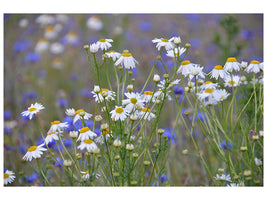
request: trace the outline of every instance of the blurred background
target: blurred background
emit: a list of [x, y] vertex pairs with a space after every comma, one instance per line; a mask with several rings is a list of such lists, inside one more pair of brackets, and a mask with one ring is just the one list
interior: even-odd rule
[[[192, 44], [187, 57], [192, 63], [197, 63], [204, 67], [204, 71], [209, 72], [216, 64], [224, 65], [228, 56], [235, 56], [239, 62], [244, 61], [248, 62], [253, 59], [263, 62], [263, 14], [125, 14], [4, 14], [4, 20], [4, 168], [15, 171], [20, 177], [12, 184], [17, 185], [28, 185], [38, 179], [31, 171], [23, 172], [22, 157], [26, 152], [28, 147], [39, 142], [41, 138], [36, 127], [26, 118], [24, 118], [19, 114], [33, 103], [38, 102], [43, 104], [46, 108], [40, 115], [41, 125], [44, 130], [48, 130], [51, 121], [58, 120], [64, 121], [65, 109], [71, 107], [76, 109], [83, 108], [90, 113], [94, 112], [94, 100], [90, 92], [96, 83], [96, 79], [89, 63], [83, 46], [96, 42], [102, 38], [114, 39], [110, 50], [121, 52], [126, 49], [130, 51], [139, 64], [133, 71], [133, 78], [135, 78], [135, 91], [140, 91], [152, 67], [158, 52], [152, 42], [153, 38], [169, 38], [180, 35], [183, 47], [186, 43]], [[176, 132], [170, 142], [172, 142], [172, 151], [170, 157], [173, 161], [168, 167], [172, 174], [172, 178], [166, 174], [173, 185], [204, 185], [203, 179], [206, 175], [197, 160], [190, 161], [192, 166], [187, 169], [188, 161], [179, 154], [184, 148], [188, 148], [187, 138]], [[160, 126], [171, 132], [176, 114], [173, 108], [175, 102], [171, 102], [164, 106], [163, 112], [160, 122]], [[162, 57], [171, 73], [174, 62], [163, 53]], [[164, 68], [158, 61], [155, 73], [164, 74]], [[176, 94], [183, 95], [183, 88], [175, 87]], [[151, 79], [146, 90], [152, 90], [154, 84]], [[116, 85], [115, 78], [111, 69], [111, 77], [112, 85]], [[100, 50], [97, 54], [98, 61], [102, 59]], [[106, 84], [104, 72], [101, 81]], [[32, 176], [36, 178], [32, 181]]]

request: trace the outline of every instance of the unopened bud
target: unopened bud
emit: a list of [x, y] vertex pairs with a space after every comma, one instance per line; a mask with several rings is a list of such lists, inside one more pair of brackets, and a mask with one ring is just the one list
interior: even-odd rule
[[182, 152], [183, 155], [187, 155], [188, 154], [188, 150], [186, 149], [185, 148]]
[[133, 85], [129, 84], [131, 85], [128, 85], [126, 89], [128, 89], [126, 90], [130, 92], [133, 91]]
[[157, 74], [155, 74], [153, 78], [153, 81], [157, 83], [160, 81], [160, 76]]
[[72, 161], [70, 160], [64, 160], [64, 164], [63, 162], [64, 166], [69, 167], [72, 165]]
[[97, 122], [101, 122], [103, 118], [102, 117], [101, 115], [96, 115], [95, 118], [96, 123]]
[[89, 49], [89, 45], [84, 45], [84, 49], [87, 50]]
[[191, 44], [187, 43], [185, 44], [185, 48], [190, 48], [191, 46]]
[[161, 135], [166, 131], [163, 129], [158, 129], [158, 131], [157, 131], [159, 135]]

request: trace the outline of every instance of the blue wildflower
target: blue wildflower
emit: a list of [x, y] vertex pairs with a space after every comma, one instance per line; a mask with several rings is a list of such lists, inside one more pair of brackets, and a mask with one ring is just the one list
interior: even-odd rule
[[28, 50], [31, 46], [31, 41], [27, 39], [23, 38], [19, 38], [18, 41], [17, 40], [13, 47], [13, 50], [17, 52], [22, 52]]
[[[56, 159], [57, 161], [55, 162], [55, 165], [56, 167], [62, 167], [61, 165], [63, 165], [63, 160], [60, 157], [56, 157]], [[62, 164], [60, 165], [60, 164]]]
[[163, 184], [163, 182], [167, 181], [167, 175], [166, 177], [163, 173], [160, 178], [160, 180]]
[[28, 183], [32, 183], [36, 181], [39, 176], [37, 173], [34, 173], [30, 176], [26, 176], [25, 179], [27, 182]]
[[[204, 113], [202, 113], [198, 111], [197, 113], [198, 117], [201, 121], [207, 120], [206, 114]], [[196, 114], [195, 117], [197, 118]]]
[[165, 131], [163, 135], [166, 135], [170, 143], [171, 140], [171, 144], [176, 144], [177, 146], [178, 143], [178, 139], [176, 142], [176, 138], [175, 140], [176, 136], [175, 132], [172, 132], [172, 129], [165, 129]]
[[144, 21], [141, 21], [138, 26], [141, 31], [148, 32], [152, 29], [152, 24], [148, 22]]
[[251, 40], [252, 42], [255, 38], [254, 32], [251, 30], [242, 30], [241, 33], [242, 37], [246, 40]]
[[36, 62], [40, 61], [41, 57], [40, 54], [34, 52], [30, 52], [26, 54], [25, 59], [26, 61], [34, 63], [35, 62]]
[[10, 120], [12, 116], [12, 112], [9, 110], [5, 110], [4, 113], [4, 120]]
[[14, 131], [10, 128], [6, 127], [4, 129], [4, 134], [6, 135], [14, 133], [12, 132]]
[[71, 147], [72, 145], [72, 139], [68, 138], [63, 141], [63, 142], [66, 147]]
[[[226, 140], [224, 140], [220, 143], [221, 145], [221, 147], [226, 150], [227, 150]], [[233, 148], [230, 142], [228, 142], [228, 146], [230, 150], [231, 149]]]
[[61, 108], [65, 108], [69, 106], [69, 102], [65, 99], [64, 98], [60, 98], [58, 99], [59, 105]]

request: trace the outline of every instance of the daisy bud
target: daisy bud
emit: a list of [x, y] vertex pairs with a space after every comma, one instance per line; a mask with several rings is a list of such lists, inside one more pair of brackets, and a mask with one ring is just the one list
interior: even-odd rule
[[71, 108], [70, 109], [66, 109], [65, 113], [66, 115], [71, 117], [75, 116], [75, 109]]
[[262, 130], [259, 131], [259, 136], [262, 137], [264, 136], [264, 131]]
[[102, 91], [101, 95], [105, 98], [106, 97], [108, 96], [108, 92], [106, 91]]
[[130, 184], [134, 186], [135, 185], [137, 185], [137, 181], [131, 181]]
[[85, 112], [84, 111], [80, 111], [79, 114], [82, 118], [83, 117], [85, 116]]
[[95, 85], [94, 87], [94, 91], [93, 89], [94, 93], [99, 93], [101, 91], [99, 86], [97, 85]]
[[222, 168], [220, 168], [217, 170], [219, 174], [223, 174], [224, 173], [224, 169]]
[[239, 175], [235, 175], [233, 178], [236, 180], [238, 180], [240, 178]]
[[126, 89], [128, 89], [126, 90], [130, 92], [133, 91], [133, 85], [129, 84], [131, 85], [128, 85]]
[[185, 110], [184, 113], [187, 117], [189, 115], [189, 111], [187, 110]]
[[135, 78], [132, 78], [131, 81], [133, 84], [135, 82]]
[[254, 180], [254, 181], [255, 184], [259, 184], [260, 182], [260, 180]]
[[245, 76], [241, 76], [240, 79], [240, 81], [244, 82], [245, 80], [246, 82], [246, 77]]
[[134, 145], [132, 144], [126, 144], [126, 150], [130, 151], [134, 150]]
[[243, 173], [244, 176], [251, 176], [251, 170], [245, 170]]
[[104, 106], [101, 108], [101, 112], [104, 113], [106, 111], [106, 107]]
[[204, 84], [204, 80], [203, 79], [199, 79], [198, 81], [198, 85], [203, 85]]
[[138, 155], [137, 153], [133, 153], [132, 155], [135, 159], [136, 157], [137, 159]]
[[72, 139], [74, 139], [78, 137], [78, 131], [71, 131], [70, 130], [69, 135]]
[[100, 149], [98, 148], [96, 148], [90, 151], [94, 154], [99, 154], [100, 153]]
[[166, 131], [163, 129], [158, 129], [157, 133], [160, 135], [161, 135]]
[[90, 48], [89, 45], [84, 45], [84, 49], [87, 50]]
[[101, 124], [100, 130], [103, 131], [103, 130], [107, 130], [109, 127], [107, 123], [103, 123], [105, 124]]
[[128, 75], [132, 75], [134, 73], [132, 71], [128, 71]]
[[113, 175], [115, 177], [119, 177], [119, 173], [118, 172], [114, 172]]
[[262, 164], [262, 163], [261, 159], [256, 158], [254, 159], [256, 166], [261, 166]]
[[160, 76], [157, 74], [155, 74], [153, 80], [156, 84], [157, 83], [160, 81]]
[[156, 57], [157, 60], [160, 60], [161, 58], [160, 54], [159, 56]]
[[190, 88], [189, 87], [185, 87], [185, 92], [189, 92], [190, 90]]
[[245, 146], [241, 146], [240, 148], [240, 152], [241, 150], [243, 152], [248, 150], [249, 149]]
[[65, 167], [70, 167], [72, 165], [72, 161], [70, 160], [64, 160], [64, 163], [63, 163]]
[[241, 61], [243, 62], [240, 63], [243, 69], [247, 68], [248, 64], [248, 62]]
[[101, 122], [103, 118], [102, 117], [101, 115], [96, 115], [95, 118], [96, 123], [97, 122]]
[[157, 104], [161, 104], [159, 103], [161, 102], [158, 98], [155, 103]]
[[252, 179], [250, 176], [248, 177], [247, 177], [244, 179], [248, 181]]
[[130, 116], [130, 120], [135, 121], [137, 120], [137, 116], [133, 114], [131, 115]]
[[259, 138], [259, 136], [257, 135], [253, 135], [252, 138], [252, 140], [258, 140]]
[[78, 160], [82, 158], [82, 157], [81, 153], [77, 153], [76, 156], [76, 157]]
[[156, 143], [152, 146], [155, 148], [159, 147], [158, 146], [158, 143]]
[[90, 48], [90, 52], [93, 54], [97, 53], [98, 49], [99, 49], [98, 45], [95, 44], [97, 43], [92, 43], [94, 44], [91, 44], [89, 48]]
[[119, 70], [123, 70], [123, 66], [119, 66], [118, 69]]
[[163, 74], [163, 77], [166, 79], [170, 78], [169, 77], [169, 75], [167, 74]]
[[103, 57], [104, 59], [108, 59], [109, 58], [108, 55], [104, 54]]
[[179, 37], [175, 37], [173, 41], [175, 45], [177, 45], [181, 44], [181, 38]]
[[145, 166], [149, 166], [151, 164], [150, 161], [145, 160], [143, 163]]
[[118, 147], [122, 146], [121, 145], [121, 141], [118, 139], [116, 139], [115, 141], [114, 139], [113, 146]]
[[187, 43], [185, 44], [185, 48], [190, 48], [191, 46], [191, 44]]
[[188, 150], [186, 149], [185, 148], [182, 152], [183, 155], [187, 155], [188, 154]]
[[116, 155], [115, 158], [115, 160], [119, 160], [120, 159], [120, 155]]

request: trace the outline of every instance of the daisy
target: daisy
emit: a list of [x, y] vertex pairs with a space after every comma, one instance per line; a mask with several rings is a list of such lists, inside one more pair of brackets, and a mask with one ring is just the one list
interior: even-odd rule
[[165, 47], [166, 51], [168, 51], [174, 48], [174, 45], [172, 41], [174, 40], [174, 38], [168, 39], [170, 40], [163, 38], [160, 39], [156, 38], [152, 40], [153, 43], [157, 43], [156, 48], [158, 48], [158, 51], [160, 51], [161, 47]]
[[88, 28], [92, 29], [96, 31], [100, 31], [103, 27], [103, 24], [101, 20], [96, 16], [93, 16], [88, 19], [86, 24]]
[[35, 52], [40, 53], [41, 53], [47, 50], [49, 46], [49, 42], [45, 39], [43, 38], [41, 39], [37, 42], [37, 43], [35, 47]]
[[232, 76], [234, 77], [227, 77], [225, 80], [225, 81], [224, 85], [230, 87], [237, 87], [240, 83], [240, 77], [237, 75]]
[[126, 68], [127, 69], [131, 69], [135, 68], [135, 64], [138, 64], [138, 61], [135, 60], [132, 55], [128, 50], [124, 50], [122, 54], [121, 53], [121, 57], [115, 62], [116, 67], [117, 66], [120, 64]]
[[209, 97], [213, 98], [215, 96], [213, 96], [215, 91], [216, 90], [212, 88], [209, 88], [205, 89], [205, 90], [201, 92], [196, 94], [196, 95], [202, 100]]
[[99, 46], [95, 43], [89, 45], [91, 46], [89, 47], [90, 51], [92, 54], [97, 53], [97, 52], [99, 48]]
[[187, 74], [191, 72], [194, 67], [194, 66], [189, 60], [185, 60], [183, 61], [182, 61], [181, 65], [177, 71], [177, 73], [182, 73], [182, 75], [186, 76]]
[[44, 37], [48, 40], [53, 40], [57, 38], [58, 34], [58, 33], [54, 27], [52, 26], [48, 26], [45, 30]]
[[255, 60], [252, 60], [248, 66], [244, 71], [246, 71], [247, 73], [254, 72], [252, 73], [256, 73], [260, 72], [260, 62]]
[[161, 89], [162, 89], [166, 88], [167, 90], [172, 89], [170, 88], [176, 85], [179, 85], [177, 84], [181, 81], [178, 79], [177, 79], [169, 83], [169, 85], [167, 87], [166, 86], [166, 82], [165, 78], [164, 80], [160, 81], [157, 86]]
[[[76, 122], [77, 121], [82, 119], [86, 120], [90, 119], [92, 116], [92, 114], [86, 112], [82, 109], [80, 109], [76, 111], [75, 114], [73, 121], [74, 125]], [[82, 117], [81, 115], [82, 113]]]
[[204, 90], [208, 88], [216, 89], [218, 84], [216, 83], [214, 83], [210, 81], [207, 81], [199, 87], [203, 90]]
[[111, 136], [112, 138], [111, 131], [110, 133], [109, 129], [107, 129], [102, 131], [100, 136], [95, 139], [95, 142], [98, 143], [103, 144], [105, 140], [105, 137], [107, 141]]
[[110, 112], [111, 116], [111, 119], [115, 120], [113, 121], [117, 121], [119, 120], [124, 121], [127, 117], [128, 113], [127, 110], [119, 106], [115, 106], [115, 109]]
[[79, 39], [77, 33], [71, 31], [69, 32], [68, 32], [64, 38], [68, 44], [74, 44], [74, 45], [78, 43]]
[[66, 115], [71, 117], [75, 116], [75, 109], [71, 108], [67, 109], [66, 109], [65, 113]]
[[36, 104], [31, 104], [31, 105], [28, 109], [28, 110], [22, 112], [21, 115], [24, 116], [29, 116], [30, 121], [31, 120], [33, 116], [34, 115], [36, 114], [41, 110], [46, 108], [42, 106], [44, 105], [42, 105], [38, 103], [34, 103]]
[[96, 102], [99, 103], [101, 103], [104, 99], [104, 97], [106, 101], [110, 101], [114, 100], [114, 96], [116, 96], [115, 92], [109, 90], [105, 88], [102, 88], [100, 92], [98, 93], [94, 92], [94, 91], [92, 92], [93, 96], [94, 97]]
[[58, 137], [59, 132], [55, 131], [56, 132], [48, 132], [46, 138], [45, 139], [45, 143], [48, 144], [54, 140], [57, 141], [59, 140], [59, 135]]
[[218, 101], [222, 101], [226, 99], [227, 99], [227, 98], [230, 94], [231, 93], [226, 93], [228, 92], [224, 89], [219, 89], [215, 91], [213, 95], [216, 100]]
[[228, 174], [224, 174], [220, 175], [216, 174], [217, 175], [213, 178], [216, 180], [221, 181], [233, 182], [231, 180], [231, 176]]
[[38, 146], [32, 146], [28, 149], [27, 153], [23, 156], [23, 160], [29, 161], [29, 163], [32, 159], [33, 158], [40, 158], [43, 153], [43, 151], [45, 151], [48, 149], [43, 148], [44, 144], [42, 144]]
[[92, 141], [94, 140], [88, 139], [85, 140], [81, 142], [81, 143], [77, 148], [81, 150], [81, 151], [85, 149], [89, 152], [95, 149], [98, 149], [97, 145]]
[[61, 122], [57, 120], [58, 121], [55, 121], [51, 122], [51, 126], [48, 132], [62, 132], [64, 128], [67, 128], [68, 126], [68, 122], [65, 122], [61, 123]]
[[111, 39], [100, 39], [100, 40], [96, 42], [96, 46], [97, 44], [98, 48], [101, 48], [101, 50], [105, 50], [105, 51], [109, 48], [113, 46], [109, 43], [113, 42], [113, 40]]
[[144, 108], [140, 111], [139, 116], [141, 118], [143, 118], [148, 120], [149, 121], [151, 120], [149, 119], [155, 118], [155, 114], [151, 112], [151, 110], [147, 108]]
[[262, 163], [261, 159], [259, 159], [255, 157], [254, 161], [255, 161], [256, 166], [261, 166], [262, 164]]
[[89, 170], [85, 171], [86, 172], [82, 171], [81, 170], [81, 174], [83, 174], [82, 179], [86, 179], [87, 180], [92, 176], [96, 178], [97, 180], [101, 175], [97, 173], [90, 173], [89, 175]]
[[150, 102], [151, 99], [153, 95], [153, 92], [151, 91], [144, 91], [143, 98], [143, 99], [146, 103]]
[[224, 79], [228, 76], [231, 75], [226, 71], [224, 70], [223, 66], [219, 65], [216, 65], [213, 70], [209, 73], [211, 76], [211, 78], [215, 78], [217, 80], [220, 76], [220, 78]]
[[115, 62], [115, 60], [119, 58], [120, 56], [121, 58], [121, 54], [117, 52], [116, 52], [113, 50], [110, 51], [104, 54], [107, 55], [110, 59], [111, 57], [114, 62]]
[[201, 65], [193, 65], [193, 67], [188, 70], [187, 73], [184, 74], [185, 76], [188, 75], [190, 80], [192, 80], [192, 78], [197, 77], [195, 78], [201, 77], [203, 80], [205, 77], [205, 73], [202, 71], [203, 69], [204, 68], [199, 66]]
[[63, 44], [59, 43], [60, 42], [56, 42], [52, 44], [51, 43], [50, 50], [52, 54], [59, 54], [63, 53], [64, 49], [64, 48]]
[[242, 67], [240, 63], [238, 63], [235, 57], [229, 57], [226, 62], [224, 66], [224, 70], [228, 72], [239, 71]]
[[135, 93], [131, 92], [132, 93], [125, 93], [125, 96], [129, 99], [126, 99], [122, 100], [122, 105], [126, 105], [126, 107], [125, 108], [128, 113], [130, 113], [134, 110], [136, 109], [140, 109], [143, 108], [143, 103], [144, 101], [139, 93]]
[[78, 141], [83, 141], [88, 139], [92, 139], [98, 135], [92, 131], [87, 127], [84, 127], [79, 130], [80, 132], [80, 134], [77, 140]]
[[181, 56], [186, 50], [186, 48], [180, 47], [176, 48], [173, 49], [175, 50], [171, 50], [167, 51], [167, 54], [165, 54], [169, 57], [173, 57], [172, 58], [179, 56], [177, 55]]
[[52, 67], [56, 69], [63, 69], [64, 68], [64, 64], [61, 58], [57, 57], [53, 59], [52, 63]]
[[40, 24], [44, 26], [44, 25], [53, 24], [55, 22], [55, 18], [51, 15], [45, 14], [38, 16], [35, 21], [36, 21], [36, 23]]
[[207, 98], [202, 100], [202, 102], [204, 105], [205, 106], [215, 105], [219, 102], [215, 99], [216, 98], [210, 97]]
[[11, 183], [14, 181], [15, 177], [15, 173], [12, 171], [6, 170], [4, 173], [4, 185], [8, 185], [6, 184]]

